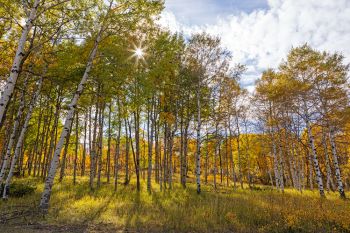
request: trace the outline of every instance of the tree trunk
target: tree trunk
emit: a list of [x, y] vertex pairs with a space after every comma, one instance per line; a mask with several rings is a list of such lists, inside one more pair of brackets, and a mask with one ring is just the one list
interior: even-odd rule
[[99, 188], [101, 184], [101, 180], [102, 164], [103, 146], [103, 132], [104, 120], [104, 116], [105, 104], [103, 104], [100, 110], [99, 123], [99, 128], [100, 126], [99, 133], [99, 140], [98, 147], [99, 151], [98, 156], [98, 168], [97, 183], [97, 187]]
[[[148, 133], [148, 165], [147, 184], [147, 188], [148, 192], [151, 192], [151, 186], [152, 168], [152, 161], [153, 143], [154, 126], [153, 113], [153, 106], [152, 106], [150, 111], [148, 111], [147, 131]], [[153, 100], [152, 102], [154, 102]]]
[[182, 185], [185, 189], [186, 185], [187, 173], [187, 165], [188, 147], [188, 136], [189, 120], [186, 120], [184, 130], [183, 154], [183, 161], [182, 168], [180, 169], [184, 170], [182, 172]]
[[327, 177], [326, 184], [326, 188], [329, 193], [330, 189], [334, 190], [334, 183], [333, 181], [331, 168], [329, 158], [327, 145], [325, 132], [322, 132], [322, 141], [324, 152], [326, 167]]
[[90, 72], [93, 65], [93, 61], [96, 55], [97, 51], [98, 45], [101, 39], [103, 28], [102, 26], [98, 34], [96, 39], [92, 50], [89, 56], [88, 62], [83, 76], [79, 84], [77, 91], [76, 91], [72, 100], [69, 106], [69, 108], [63, 131], [62, 132], [55, 151], [53, 158], [51, 162], [50, 170], [45, 183], [44, 191], [43, 191], [40, 203], [40, 208], [45, 211], [48, 210], [51, 193], [54, 179], [59, 162], [62, 147], [71, 127], [78, 101], [83, 91], [85, 84], [87, 81]]
[[139, 109], [137, 109], [135, 113], [134, 111], [135, 135], [135, 152], [136, 162], [135, 166], [136, 174], [137, 190], [138, 192], [141, 190], [140, 185], [140, 147], [139, 130], [140, 116]]
[[[316, 174], [316, 180], [318, 185], [319, 191], [321, 197], [325, 197], [325, 196], [322, 177], [321, 172], [319, 165], [316, 148], [315, 146], [314, 139], [311, 129], [310, 123], [309, 121], [309, 117], [306, 112], [306, 124], [308, 136], [309, 143], [311, 148], [311, 152], [313, 156], [313, 161]], [[306, 109], [304, 110], [306, 111]]]
[[208, 182], [208, 177], [209, 161], [209, 141], [208, 130], [206, 133], [206, 150], [205, 165], [205, 169], [204, 173], [205, 171], [204, 177], [205, 175], [205, 184], [209, 183]]
[[56, 104], [56, 110], [54, 116], [55, 116], [54, 120], [54, 124], [51, 130], [50, 139], [49, 150], [47, 154], [45, 152], [44, 167], [43, 178], [45, 179], [47, 175], [49, 163], [50, 162], [52, 158], [52, 154], [55, 146], [55, 135], [57, 130], [59, 119], [59, 114], [61, 107], [61, 90], [59, 90], [58, 93]]
[[[4, 179], [9, 160], [12, 152], [13, 145], [15, 142], [15, 141], [17, 134], [18, 128], [20, 124], [20, 119], [22, 115], [25, 105], [25, 88], [26, 90], [25, 84], [24, 86], [21, 93], [20, 103], [14, 123], [9, 140], [9, 141], [7, 145], [6, 153], [3, 160], [1, 169], [0, 174], [0, 183], [2, 183], [3, 179]], [[26, 80], [28, 77], [27, 75]]]
[[[42, 117], [42, 111], [40, 108], [38, 123], [37, 129], [37, 133], [35, 141], [35, 145], [33, 151], [33, 155], [29, 165], [28, 172], [29, 177], [31, 174], [32, 168], [34, 163], [34, 170], [35, 171], [36, 164], [38, 151], [38, 147], [40, 136], [41, 121]], [[41, 99], [39, 104], [40, 106], [41, 108]], [[35, 176], [35, 172], [34, 172], [34, 176]]]
[[231, 124], [230, 116], [229, 115], [228, 123], [229, 137], [228, 142], [229, 140], [229, 153], [230, 161], [231, 171], [232, 179], [234, 183], [234, 189], [236, 189], [236, 184], [237, 180], [235, 170], [235, 164], [233, 159], [233, 155], [232, 140], [231, 141], [232, 137]]
[[76, 114], [75, 131], [76, 135], [75, 142], [75, 153], [74, 160], [73, 177], [73, 182], [74, 186], [76, 184], [77, 168], [78, 155], [79, 139], [79, 115], [77, 110]]
[[121, 129], [121, 117], [120, 108], [119, 99], [118, 102], [118, 129], [117, 133], [116, 146], [114, 160], [114, 172], [115, 176], [114, 185], [114, 190], [117, 191], [118, 180], [119, 162], [118, 164], [120, 153], [120, 147]]
[[340, 168], [336, 149], [336, 145], [334, 137], [334, 128], [332, 127], [330, 127], [329, 136], [331, 144], [333, 158], [333, 162], [338, 185], [338, 190], [340, 194], [340, 197], [344, 199], [346, 198], [345, 193], [343, 186], [343, 182], [342, 180]]
[[38, 84], [37, 90], [34, 95], [31, 101], [29, 109], [23, 126], [15, 148], [15, 152], [11, 162], [11, 165], [9, 173], [6, 180], [3, 194], [3, 198], [7, 198], [7, 194], [6, 192], [8, 188], [14, 172], [15, 165], [23, 144], [26, 131], [27, 131], [32, 114], [34, 108], [40, 92], [43, 80], [43, 78], [41, 77]]
[[109, 110], [108, 115], [108, 128], [107, 151], [107, 160], [106, 169], [107, 183], [111, 182], [110, 181], [110, 174], [111, 160], [110, 156], [111, 144], [111, 102], [108, 107]]
[[202, 125], [201, 118], [201, 98], [200, 94], [201, 88], [200, 81], [199, 81], [196, 93], [197, 103], [197, 118], [196, 137], [196, 177], [197, 193], [200, 194], [201, 192], [201, 184], [200, 180], [201, 170], [201, 123]]
[[25, 46], [27, 39], [27, 37], [32, 27], [36, 17], [40, 1], [41, 0], [35, 0], [30, 11], [29, 15], [23, 28], [16, 52], [16, 53], [11, 69], [10, 74], [7, 80], [2, 94], [0, 100], [0, 128], [2, 125], [3, 119], [6, 111], [5, 111], [11, 98], [13, 92], [21, 69], [24, 62], [25, 54]]
[[82, 177], [85, 176], [86, 160], [86, 148], [87, 132], [87, 125], [88, 117], [87, 112], [85, 116], [84, 127], [84, 134], [83, 151], [82, 155], [81, 170], [81, 175]]
[[97, 153], [96, 152], [97, 144], [96, 139], [97, 141], [97, 130], [98, 112], [99, 111], [98, 104], [98, 99], [96, 102], [95, 108], [93, 132], [92, 139], [90, 157], [90, 189], [93, 190], [94, 186], [95, 171], [96, 163], [96, 157]]
[[71, 132], [71, 128], [70, 127], [69, 131], [68, 135], [67, 135], [64, 149], [63, 156], [61, 160], [61, 164], [60, 173], [59, 181], [60, 183], [62, 182], [65, 175], [65, 171], [67, 164], [66, 166], [67, 160], [67, 155], [70, 139]]
[[125, 179], [124, 183], [125, 185], [129, 184], [129, 151], [130, 147], [129, 145], [129, 141], [128, 126], [127, 119], [125, 119], [125, 134], [126, 132], [125, 141]]
[[235, 118], [237, 130], [237, 138], [236, 136], [237, 143], [237, 147], [238, 161], [239, 179], [242, 190], [243, 188], [243, 181], [242, 176], [243, 178], [241, 161], [240, 144], [240, 128], [239, 123], [238, 114], [236, 111]]

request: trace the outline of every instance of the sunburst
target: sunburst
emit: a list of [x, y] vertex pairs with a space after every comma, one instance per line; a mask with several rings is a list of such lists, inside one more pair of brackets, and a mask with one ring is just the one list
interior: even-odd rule
[[138, 44], [140, 45], [135, 45], [133, 42], [133, 48], [128, 50], [133, 54], [128, 58], [130, 59], [134, 59], [134, 57], [137, 65], [141, 60], [144, 63], [146, 63], [145, 58], [147, 55], [146, 51], [147, 47], [143, 46], [142, 42]]

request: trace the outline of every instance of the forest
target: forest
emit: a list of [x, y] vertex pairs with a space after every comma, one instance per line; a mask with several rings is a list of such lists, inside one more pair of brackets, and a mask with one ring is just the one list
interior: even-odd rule
[[350, 232], [350, 203], [347, 198], [350, 194], [350, 144], [349, 66], [340, 52], [318, 51], [307, 43], [290, 49], [277, 69], [266, 68], [256, 83], [254, 91], [248, 91], [241, 82], [247, 71], [247, 64], [233, 64], [232, 58], [236, 55], [224, 47], [219, 37], [203, 32], [189, 36], [172, 32], [159, 25], [158, 20], [164, 8], [164, 2], [160, 0], [0, 0], [0, 198], [0, 232]]

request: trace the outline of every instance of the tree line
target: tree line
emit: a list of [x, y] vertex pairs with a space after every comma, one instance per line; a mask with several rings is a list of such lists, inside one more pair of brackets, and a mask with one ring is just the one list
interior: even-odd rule
[[163, 1], [139, 0], [98, 1], [94, 0], [10, 1], [0, 0], [0, 44], [1, 48], [0, 75], [2, 82], [2, 92], [0, 102], [0, 125], [2, 198], [7, 198], [13, 175], [41, 177], [45, 185], [40, 202], [40, 208], [47, 211], [54, 183], [70, 177], [75, 185], [79, 176], [88, 178], [91, 190], [98, 189], [104, 182], [113, 183], [115, 191], [120, 184], [128, 185], [131, 179], [135, 177], [137, 190], [141, 191], [141, 179], [145, 180], [148, 192], [152, 192], [152, 185], [157, 184], [161, 190], [171, 190], [175, 181], [185, 188], [188, 183], [195, 183], [199, 195], [203, 184], [211, 184], [215, 190], [223, 185], [238, 188], [252, 188], [256, 185], [269, 185], [283, 192], [286, 187], [302, 191], [316, 186], [322, 198], [326, 192], [338, 190], [340, 197], [345, 198], [345, 188], [349, 188], [348, 133], [349, 86], [347, 81], [349, 68], [341, 54], [317, 51], [306, 44], [292, 49], [277, 69], [267, 69], [256, 83], [256, 90], [251, 94], [240, 84], [246, 70], [243, 64], [232, 65], [232, 54], [221, 45], [220, 38], [203, 33], [195, 34], [189, 38], [164, 30], [156, 22], [163, 8]]

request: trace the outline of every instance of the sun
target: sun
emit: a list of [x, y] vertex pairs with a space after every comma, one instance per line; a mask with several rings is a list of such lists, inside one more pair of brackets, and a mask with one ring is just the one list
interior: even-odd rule
[[139, 59], [143, 58], [144, 56], [144, 52], [142, 48], [136, 48], [134, 51], [134, 56], [135, 56]]
[[132, 53], [131, 56], [128, 58], [131, 59], [136, 58], [136, 64], [138, 64], [140, 60], [143, 63], [145, 63], [146, 50], [147, 48], [141, 43], [138, 45], [132, 44], [133, 48], [128, 50]]

